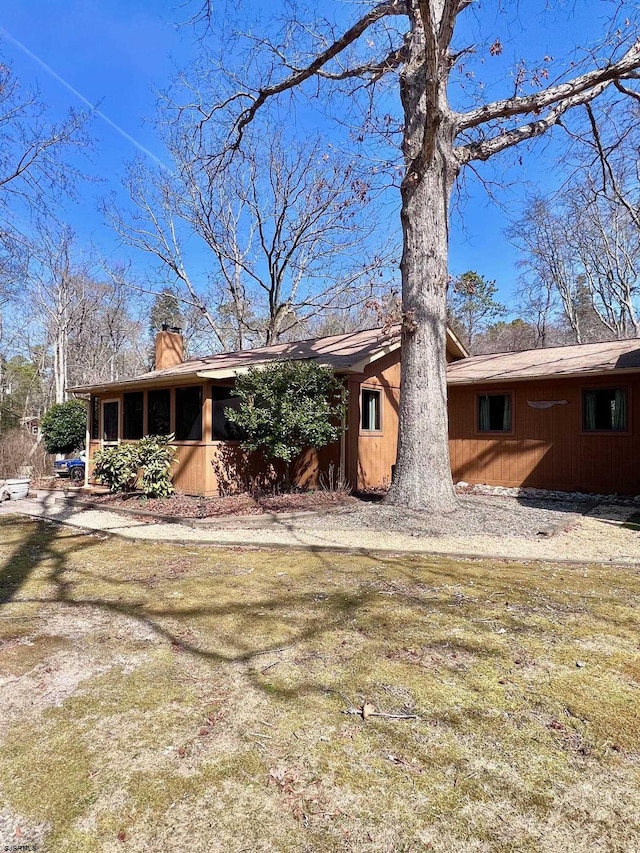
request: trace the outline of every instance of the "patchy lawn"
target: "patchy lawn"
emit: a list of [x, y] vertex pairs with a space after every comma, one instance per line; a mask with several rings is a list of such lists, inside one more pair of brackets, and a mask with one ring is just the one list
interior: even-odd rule
[[[640, 849], [640, 577], [637, 569], [401, 558], [176, 548], [90, 536], [45, 522], [2, 518], [0, 524], [0, 838], [4, 844], [35, 844], [40, 851], [347, 851], [634, 851]], [[382, 712], [417, 715], [417, 719], [367, 718], [342, 713], [368, 700]]]

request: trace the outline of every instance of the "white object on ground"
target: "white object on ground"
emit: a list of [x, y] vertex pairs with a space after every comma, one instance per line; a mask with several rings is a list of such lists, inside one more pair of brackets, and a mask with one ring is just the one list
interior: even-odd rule
[[12, 479], [0, 480], [0, 500], [17, 500], [26, 498], [29, 490], [30, 480], [27, 478], [18, 478]]

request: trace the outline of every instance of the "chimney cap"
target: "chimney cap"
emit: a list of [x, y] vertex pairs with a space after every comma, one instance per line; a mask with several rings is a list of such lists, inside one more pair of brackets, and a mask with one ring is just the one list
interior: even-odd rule
[[162, 323], [161, 328], [161, 332], [170, 332], [178, 334], [182, 334], [182, 328], [177, 326], [171, 326], [167, 323]]

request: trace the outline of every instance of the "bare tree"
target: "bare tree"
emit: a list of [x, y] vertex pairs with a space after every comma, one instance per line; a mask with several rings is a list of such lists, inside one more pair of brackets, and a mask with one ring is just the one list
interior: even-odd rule
[[34, 215], [42, 215], [64, 195], [72, 194], [79, 171], [70, 162], [70, 155], [86, 149], [90, 143], [86, 133], [87, 112], [70, 110], [63, 120], [56, 122], [48, 121], [46, 107], [40, 102], [37, 93], [25, 91], [9, 66], [0, 60], [0, 344], [4, 354], [14, 343], [7, 331], [4, 309], [16, 299], [21, 287], [29, 220]]
[[509, 322], [499, 321], [491, 325], [476, 338], [474, 349], [474, 354], [480, 354], [502, 352], [515, 352], [535, 348], [540, 345], [539, 340], [539, 331], [534, 324], [521, 318], [517, 318]]
[[589, 171], [580, 174], [558, 193], [553, 201], [538, 199], [528, 203], [522, 216], [511, 231], [513, 243], [523, 252], [524, 284], [530, 298], [547, 307], [558, 297], [562, 313], [577, 343], [610, 338], [623, 339], [640, 334], [638, 307], [640, 296], [640, 231], [634, 220], [634, 215], [615, 193], [607, 192], [598, 187], [593, 175]]
[[70, 229], [54, 227], [52, 223], [47, 226], [40, 222], [36, 229], [35, 237], [30, 246], [29, 256], [25, 266], [25, 290], [23, 294], [23, 316], [32, 318], [40, 327], [39, 340], [46, 340], [46, 349], [51, 351], [53, 382], [53, 401], [60, 404], [67, 399], [69, 340], [76, 306], [85, 299], [84, 285], [85, 277], [73, 267], [71, 253], [74, 236]]
[[512, 240], [522, 253], [521, 265], [524, 269], [521, 290], [529, 306], [539, 303], [544, 323], [546, 324], [548, 312], [559, 299], [562, 311], [577, 344], [585, 341], [577, 294], [580, 284], [576, 267], [576, 260], [566, 237], [567, 222], [564, 216], [556, 213], [548, 201], [541, 198], [527, 200], [523, 214], [509, 231]]
[[593, 185], [588, 181], [573, 187], [573, 194], [564, 200], [570, 216], [568, 234], [569, 241], [581, 270], [580, 276], [592, 307], [601, 323], [612, 337], [620, 339], [640, 334], [640, 323], [638, 318], [637, 301], [640, 294], [640, 230], [624, 206], [616, 199], [595, 193]]
[[[494, 10], [470, 0], [384, 0], [359, 6], [357, 20], [342, 28], [328, 21], [294, 22], [276, 39], [251, 37], [252, 52], [248, 72], [233, 75], [233, 58], [227, 51], [226, 66], [212, 68], [219, 96], [204, 104], [191, 89], [188, 103], [179, 104], [180, 111], [190, 110], [199, 127], [212, 122], [226, 133], [217, 152], [221, 164], [243, 149], [244, 135], [262, 110], [298, 92], [316, 98], [324, 85], [329, 93], [353, 80], [352, 97], [374, 98], [373, 86], [389, 74], [398, 74], [402, 117], [402, 149], [405, 169], [401, 185], [403, 337], [402, 378], [398, 459], [388, 501], [398, 504], [448, 512], [456, 507], [449, 465], [445, 364], [449, 207], [452, 190], [462, 168], [487, 160], [516, 145], [541, 136], [559, 122], [569, 109], [590, 102], [618, 81], [635, 79], [640, 62], [636, 6], [622, 2], [616, 7], [625, 21], [616, 22], [599, 47], [585, 50], [583, 60], [568, 61], [551, 81], [548, 56], [531, 75], [522, 64], [512, 78], [514, 85], [506, 97], [489, 102], [481, 85], [467, 93], [474, 80], [463, 65], [475, 49], [483, 58], [502, 52], [498, 40], [487, 46], [471, 46], [455, 37], [460, 18], [473, 14], [494, 20]], [[463, 86], [451, 105], [450, 90], [456, 78]], [[460, 39], [468, 38], [469, 29], [460, 30]]]
[[45, 106], [39, 101], [37, 93], [25, 92], [9, 66], [0, 62], [0, 180], [0, 238], [14, 230], [16, 216], [25, 210], [31, 214], [35, 210], [41, 213], [63, 194], [72, 192], [75, 181], [80, 175], [77, 168], [70, 163], [68, 155], [86, 148], [90, 144], [85, 131], [88, 118], [87, 112], [71, 110], [61, 122], [48, 122]]
[[[217, 170], [206, 152], [202, 139], [172, 127], [170, 144], [175, 170], [151, 170], [137, 163], [126, 182], [137, 211], [132, 216], [120, 213], [111, 205], [105, 206], [109, 220], [127, 244], [151, 253], [160, 260], [164, 277], [169, 273], [190, 299], [199, 301], [201, 312], [222, 349], [271, 343], [308, 330], [313, 320], [327, 310], [345, 310], [363, 302], [377, 288], [384, 258], [365, 246], [374, 228], [364, 214], [369, 189], [352, 164], [317, 142], [303, 145], [285, 141], [282, 134], [263, 128], [253, 139], [244, 157], [233, 161], [223, 172]], [[202, 254], [192, 247], [195, 236]], [[206, 265], [207, 274], [193, 272]]]
[[143, 307], [132, 305], [131, 292], [127, 287], [99, 279], [96, 271], [90, 270], [91, 277], [84, 282], [85, 298], [78, 302], [73, 313], [71, 328], [68, 337], [68, 383], [72, 385], [115, 380], [136, 375], [144, 371], [147, 365], [147, 353]]
[[52, 391], [50, 402], [64, 402], [67, 398], [67, 387], [76, 383], [113, 380], [141, 371], [145, 362], [145, 353], [142, 324], [131, 318], [129, 291], [124, 287], [96, 280], [96, 265], [90, 257], [77, 252], [74, 234], [69, 227], [59, 225], [55, 220], [40, 220], [37, 224], [22, 271], [22, 290], [18, 307], [21, 317], [26, 347], [39, 357], [39, 372], [44, 378], [50, 371]]

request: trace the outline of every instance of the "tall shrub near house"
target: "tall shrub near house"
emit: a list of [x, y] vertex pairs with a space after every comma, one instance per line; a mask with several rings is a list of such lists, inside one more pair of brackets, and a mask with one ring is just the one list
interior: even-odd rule
[[138, 485], [145, 495], [152, 497], [167, 497], [174, 492], [171, 475], [171, 468], [175, 458], [176, 450], [170, 443], [174, 436], [148, 436], [140, 440], [137, 444], [140, 475], [138, 481]]
[[94, 476], [99, 483], [109, 486], [111, 492], [126, 492], [138, 489], [149, 498], [167, 497], [174, 492], [171, 477], [171, 469], [175, 456], [175, 448], [170, 445], [173, 435], [166, 436], [148, 436], [134, 443], [127, 443], [97, 451], [94, 456]]
[[41, 424], [41, 429], [46, 450], [49, 453], [68, 453], [79, 450], [85, 446], [87, 415], [87, 408], [85, 402], [78, 400], [69, 400], [69, 401], [51, 406], [42, 419]]
[[226, 409], [227, 419], [238, 427], [243, 436], [242, 447], [249, 452], [259, 452], [268, 463], [284, 462], [284, 486], [290, 487], [290, 465], [306, 448], [319, 449], [338, 440], [343, 430], [343, 421], [346, 409], [346, 392], [343, 385], [331, 369], [309, 361], [279, 361], [262, 368], [252, 368], [237, 378], [234, 393], [240, 400], [238, 409]]

